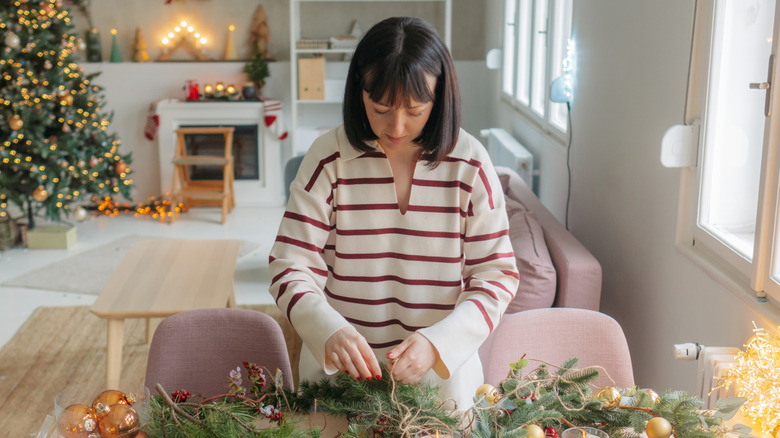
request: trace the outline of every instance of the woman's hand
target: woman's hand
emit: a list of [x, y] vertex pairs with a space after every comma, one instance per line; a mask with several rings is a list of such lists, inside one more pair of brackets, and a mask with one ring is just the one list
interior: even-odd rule
[[325, 348], [326, 359], [336, 368], [341, 371], [349, 374], [358, 380], [364, 379], [369, 380], [373, 378], [380, 379], [382, 374], [380, 365], [373, 351], [363, 336], [352, 326], [347, 326], [337, 331], [326, 341]]
[[424, 336], [415, 332], [385, 355], [390, 360], [389, 365], [393, 378], [398, 381], [405, 384], [417, 383], [435, 364], [439, 358], [438, 352], [429, 340]]

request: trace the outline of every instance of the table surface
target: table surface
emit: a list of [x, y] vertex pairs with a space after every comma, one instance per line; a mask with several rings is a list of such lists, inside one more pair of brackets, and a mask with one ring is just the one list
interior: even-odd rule
[[111, 319], [164, 317], [192, 309], [224, 307], [233, 289], [233, 277], [241, 240], [182, 240], [166, 239], [141, 241], [134, 244], [91, 308], [92, 312], [102, 318]]

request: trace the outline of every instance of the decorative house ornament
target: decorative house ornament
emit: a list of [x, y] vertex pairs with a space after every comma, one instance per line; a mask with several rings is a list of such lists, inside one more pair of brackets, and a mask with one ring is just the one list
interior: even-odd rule
[[174, 29], [161, 39], [163, 47], [162, 54], [158, 57], [158, 61], [168, 61], [177, 50], [182, 49], [188, 53], [195, 59], [199, 61], [208, 61], [212, 59], [205, 54], [205, 47], [208, 41], [203, 35], [196, 31], [194, 27], [185, 21], [181, 21], [179, 25], [174, 27]]

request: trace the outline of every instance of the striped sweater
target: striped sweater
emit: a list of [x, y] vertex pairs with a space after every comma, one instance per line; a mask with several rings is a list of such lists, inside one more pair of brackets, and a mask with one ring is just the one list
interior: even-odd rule
[[325, 341], [337, 330], [351, 323], [367, 340], [382, 362], [384, 353], [417, 330], [429, 339], [438, 351], [441, 361], [435, 369], [445, 380], [476, 356], [477, 349], [496, 325], [516, 290], [518, 275], [508, 235], [508, 225], [502, 189], [483, 145], [462, 129], [456, 147], [434, 170], [421, 161], [416, 164], [407, 213], [400, 214], [391, 168], [381, 148], [374, 143], [374, 151], [359, 152], [349, 144], [342, 126], [318, 138], [307, 153], [291, 186], [291, 196], [270, 255], [271, 293], [323, 370]]

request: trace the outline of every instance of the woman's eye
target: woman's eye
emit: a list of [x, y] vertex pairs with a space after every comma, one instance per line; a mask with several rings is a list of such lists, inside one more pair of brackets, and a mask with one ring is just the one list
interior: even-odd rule
[[381, 115], [387, 114], [390, 111], [386, 110], [383, 110], [375, 109], [375, 113]]

